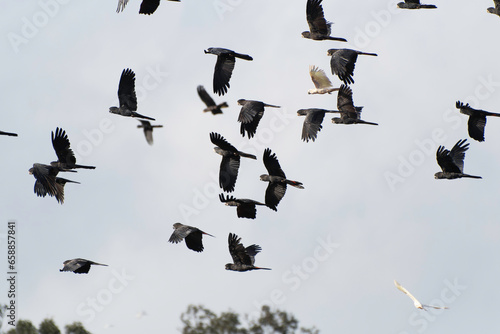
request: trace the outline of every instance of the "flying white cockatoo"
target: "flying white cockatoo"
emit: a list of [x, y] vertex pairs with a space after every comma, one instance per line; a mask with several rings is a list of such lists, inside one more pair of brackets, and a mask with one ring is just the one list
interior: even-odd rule
[[313, 65], [310, 65], [309, 69], [309, 73], [314, 84], [315, 88], [308, 90], [308, 94], [324, 94], [328, 93], [329, 94], [334, 91], [338, 91], [340, 88], [334, 88], [330, 80], [326, 75], [324, 71]]
[[394, 279], [394, 283], [397, 288], [404, 293], [409, 296], [409, 298], [413, 301], [414, 305], [416, 308], [426, 310], [427, 307], [431, 307], [435, 309], [448, 309], [448, 307], [442, 307], [430, 305], [424, 305], [419, 302], [407, 289], [402, 286], [395, 280]]

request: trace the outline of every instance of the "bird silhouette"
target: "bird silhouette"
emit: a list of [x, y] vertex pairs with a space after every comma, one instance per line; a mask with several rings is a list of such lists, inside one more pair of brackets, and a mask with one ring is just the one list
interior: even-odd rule
[[152, 124], [148, 121], [144, 120], [139, 120], [141, 123], [141, 125], [137, 125], [137, 128], [143, 128], [143, 130], [146, 140], [149, 145], [153, 145], [153, 129], [156, 128], [161, 128], [164, 126], [162, 125], [150, 125]]
[[97, 167], [93, 166], [80, 165], [76, 164], [76, 159], [75, 155], [73, 151], [70, 147], [70, 142], [68, 137], [65, 131], [61, 128], [56, 128], [55, 133], [51, 131], [51, 138], [53, 147], [56, 154], [59, 160], [51, 162], [51, 166], [57, 167], [61, 170], [74, 169], [78, 168], [85, 169], [94, 169]]
[[327, 93], [329, 94], [334, 91], [338, 91], [340, 88], [334, 88], [330, 80], [326, 75], [324, 71], [315, 66], [311, 65], [309, 68], [309, 73], [315, 87], [314, 89], [309, 89], [307, 94], [323, 94]]
[[269, 182], [266, 191], [265, 198], [265, 202], [268, 207], [277, 212], [277, 206], [285, 194], [287, 185], [290, 185], [300, 189], [304, 189], [302, 183], [297, 181], [288, 180], [279, 163], [276, 154], [271, 152], [270, 148], [266, 148], [264, 151], [263, 158], [264, 164], [269, 174], [264, 174], [260, 176], [260, 180], [263, 181]]
[[470, 137], [480, 142], [485, 141], [484, 134], [486, 122], [486, 116], [500, 117], [500, 114], [472, 108], [468, 103], [464, 105], [462, 102], [458, 101], [456, 103], [456, 108], [460, 110], [461, 113], [469, 116], [468, 125], [468, 132]]
[[332, 23], [327, 21], [324, 16], [322, 5], [322, 0], [308, 0], [306, 6], [306, 16], [307, 22], [309, 26], [310, 31], [306, 31], [302, 32], [302, 37], [309, 39], [316, 40], [331, 40], [347, 42], [347, 40], [343, 38], [335, 37], [330, 36], [331, 32], [331, 27]]
[[378, 56], [374, 53], [367, 53], [350, 49], [329, 49], [326, 54], [331, 57], [330, 64], [332, 73], [338, 76], [341, 81], [348, 85], [354, 83], [353, 77], [355, 65], [358, 55]]
[[297, 116], [306, 116], [303, 123], [301, 139], [304, 141], [309, 142], [309, 140], [315, 141], [317, 137], [318, 132], [322, 129], [322, 123], [326, 112], [327, 113], [337, 113], [340, 111], [334, 110], [328, 110], [316, 108], [311, 108], [307, 109], [301, 109], [297, 111]]
[[[150, 15], [154, 13], [159, 6], [160, 4], [160, 0], [143, 0], [141, 4], [139, 13], [142, 14]], [[123, 11], [129, 0], [119, 0], [118, 2], [117, 13]], [[180, 0], [167, 0], [169, 1], [180, 2]]]
[[254, 137], [258, 125], [264, 113], [264, 108], [266, 107], [281, 108], [277, 106], [264, 103], [260, 101], [248, 100], [242, 99], [238, 99], [237, 103], [242, 106], [239, 115], [238, 120], [241, 124], [240, 129], [240, 134], [244, 137], [246, 132], [249, 139]]
[[251, 56], [244, 54], [237, 53], [231, 50], [223, 48], [216, 48], [212, 47], [204, 50], [205, 54], [212, 54], [217, 55], [217, 59], [214, 72], [213, 83], [213, 87], [214, 93], [216, 93], [220, 96], [225, 94], [230, 86], [229, 82], [235, 65], [236, 58], [252, 61], [253, 59]]
[[210, 139], [213, 144], [215, 144], [214, 151], [218, 154], [222, 156], [219, 173], [219, 185], [224, 191], [229, 192], [234, 191], [235, 184], [237, 179], [240, 162], [240, 157], [250, 158], [256, 160], [256, 156], [254, 155], [239, 151], [222, 136], [218, 133], [212, 132], [210, 135]]
[[117, 114], [128, 117], [142, 118], [150, 120], [155, 121], [155, 119], [150, 117], [139, 114], [136, 112], [137, 108], [137, 101], [135, 89], [135, 74], [132, 70], [127, 68], [123, 70], [121, 76], [119, 84], [118, 95], [120, 108], [115, 106], [109, 108], [109, 112], [112, 113]]
[[337, 107], [340, 113], [341, 118], [332, 118], [332, 122], [336, 124], [347, 124], [345, 125], [354, 124], [358, 124], [379, 125], [376, 123], [368, 122], [360, 119], [360, 115], [363, 107], [355, 107], [353, 101], [352, 94], [353, 96], [352, 89], [348, 86], [342, 84], [338, 93], [337, 102]]
[[227, 108], [228, 104], [225, 102], [218, 104], [216, 104], [214, 100], [211, 97], [206, 91], [202, 85], [198, 85], [200, 86], [197, 86], [197, 91], [199, 96], [201, 100], [205, 103], [206, 107], [203, 111], [206, 112], [210, 112], [214, 115], [219, 114], [223, 113], [222, 112], [221, 108]]
[[416, 308], [426, 310], [426, 308], [443, 309], [448, 309], [448, 307], [442, 307], [430, 305], [425, 305], [420, 303], [407, 289], [402, 286], [395, 280], [394, 279], [394, 283], [397, 288], [398, 289], [404, 293], [413, 301], [414, 305]]
[[73, 272], [77, 274], [86, 274], [89, 272], [91, 265], [93, 265], [108, 266], [105, 264], [98, 263], [91, 261], [85, 259], [77, 258], [75, 259], [67, 260], [63, 262], [64, 267], [60, 270], [60, 272], [69, 271]]
[[420, 1], [418, 0], [404, 0], [404, 2], [400, 2], [396, 5], [400, 8], [405, 9], [433, 9], [438, 8], [434, 5], [420, 4]]
[[224, 194], [219, 194], [219, 198], [221, 202], [228, 206], [237, 206], [237, 215], [239, 218], [243, 218], [256, 219], [256, 205], [260, 205], [265, 206], [265, 204], [254, 200], [248, 199], [238, 199], [232, 196], [224, 197]]
[[266, 268], [258, 267], [254, 266], [255, 260], [255, 256], [261, 251], [261, 247], [255, 244], [252, 245], [245, 248], [240, 241], [241, 239], [235, 234], [229, 232], [228, 241], [228, 246], [230, 254], [233, 260], [233, 263], [229, 263], [225, 265], [225, 270], [237, 271], [241, 272], [253, 270], [271, 270], [270, 268]]
[[451, 151], [447, 150], [444, 146], [439, 146], [436, 154], [436, 158], [438, 163], [442, 170], [442, 172], [435, 173], [435, 179], [447, 179], [468, 178], [472, 178], [481, 179], [481, 176], [476, 176], [465, 174], [463, 172], [465, 153], [468, 149], [469, 143], [465, 144], [466, 139], [458, 141], [453, 147]]
[[214, 237], [213, 235], [206, 233], [195, 227], [190, 226], [179, 223], [173, 224], [174, 231], [167, 242], [176, 243], [176, 244], [180, 242], [184, 239], [187, 247], [192, 250], [198, 252], [202, 252], [204, 249], [202, 242], [202, 235], [206, 235]]
[[[29, 174], [34, 176], [36, 180], [34, 186], [34, 190], [35, 194], [39, 197], [45, 197], [47, 194], [52, 197], [55, 197], [58, 203], [63, 204], [64, 202], [64, 186], [67, 182], [80, 184], [78, 182], [74, 181], [63, 178], [57, 177], [58, 174], [61, 169], [58, 167], [38, 163], [34, 163], [32, 167], [29, 170]], [[64, 170], [62, 171], [76, 172], [72, 170]]]

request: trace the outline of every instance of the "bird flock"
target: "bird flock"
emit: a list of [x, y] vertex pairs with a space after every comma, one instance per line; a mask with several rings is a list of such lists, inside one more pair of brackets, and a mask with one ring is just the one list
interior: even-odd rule
[[[362, 106], [355, 106], [353, 99], [354, 69], [359, 55], [374, 56], [378, 54], [349, 49], [329, 48], [326, 53], [330, 58], [331, 73], [343, 83], [338, 87], [334, 87], [324, 70], [312, 64], [309, 68], [309, 74], [315, 88], [308, 90], [308, 95], [337, 93], [337, 111], [314, 108], [297, 110], [297, 116], [304, 116], [301, 139], [306, 142], [316, 142], [326, 113], [337, 113], [341, 116], [331, 118], [332, 124], [354, 124], [379, 125], [361, 119]], [[28, 172], [35, 177], [34, 193], [41, 198], [47, 195], [55, 198], [60, 204], [64, 203], [64, 187], [66, 183], [80, 183], [57, 176], [61, 173], [75, 173], [77, 169], [95, 169], [95, 166], [78, 165], [66, 131], [58, 127], [51, 134], [51, 141], [58, 160], [46, 164], [35, 162]], [[287, 186], [305, 189], [301, 182], [288, 179], [279, 162], [276, 154], [269, 147], [263, 151], [262, 159], [268, 174], [260, 174], [260, 180], [268, 183], [263, 201], [236, 197], [222, 192], [219, 196], [219, 201], [227, 206], [236, 206], [237, 218], [257, 219], [257, 205], [276, 211], [286, 192]], [[127, 67], [122, 71], [118, 86], [119, 106], [109, 107], [109, 113], [138, 119], [148, 144], [153, 145], [153, 129], [163, 126], [150, 123], [154, 118], [137, 113], [138, 106], [135, 88], [135, 72]], [[240, 151], [219, 133], [211, 132], [208, 139], [215, 145], [214, 151], [222, 157], [219, 170], [219, 185], [223, 192], [230, 193], [235, 190], [241, 158], [258, 161], [257, 156]], [[237, 58], [252, 62], [253, 56], [218, 47], [208, 47], [203, 53], [217, 56], [213, 76], [213, 92], [219, 96], [225, 95], [230, 88], [230, 82]], [[480, 178], [482, 177], [463, 173], [465, 153], [470, 146], [465, 139], [461, 139], [449, 150], [442, 146], [437, 149], [436, 160], [442, 171], [435, 173], [435, 179]], [[325, 19], [321, 0], [306, 0], [306, 19], [310, 30], [302, 32], [302, 37], [315, 41], [348, 42], [345, 38], [331, 36], [333, 24]], [[271, 270], [255, 266], [255, 257], [262, 249], [257, 245], [243, 246], [240, 237], [230, 232], [228, 236], [228, 247], [233, 263], [225, 264], [225, 269], [240, 272], [252, 270]], [[266, 108], [280, 108], [280, 106], [254, 100], [238, 99], [237, 104], [242, 107], [237, 120], [240, 124], [240, 134], [249, 140], [253, 139]], [[470, 138], [483, 143], [487, 116], [500, 118], [500, 114], [472, 108], [469, 104], [457, 101], [456, 106], [459, 112], [468, 116], [468, 133]], [[187, 248], [196, 252], [202, 252], [204, 248], [202, 241], [203, 235], [214, 237], [198, 228], [178, 223], [173, 224], [174, 231], [168, 241], [175, 244], [185, 241]], [[199, 84], [196, 88], [200, 98], [207, 107], [202, 111], [214, 115], [223, 114], [222, 109], [228, 107], [228, 102], [216, 103], [203, 86]], [[91, 265], [107, 265], [78, 258], [65, 261], [62, 271], [70, 271], [76, 273], [88, 273]], [[436, 5], [422, 4], [417, 0], [406, 0], [397, 4], [400, 9], [436, 9]], [[160, 4], [160, 0], [142, 0], [139, 13], [149, 15], [153, 14]], [[448, 308], [422, 304], [395, 280], [395, 287], [411, 298], [416, 308]], [[495, 7], [488, 8], [487, 12], [500, 16], [500, 0], [494, 0]], [[118, 0], [117, 13], [123, 12], [129, 0]], [[18, 136], [14, 133], [0, 131], [0, 135]], [[244, 165], [252, 161], [244, 161]]]

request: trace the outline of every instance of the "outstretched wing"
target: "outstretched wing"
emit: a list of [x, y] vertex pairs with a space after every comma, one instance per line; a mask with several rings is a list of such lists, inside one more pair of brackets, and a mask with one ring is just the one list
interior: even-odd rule
[[307, 113], [303, 124], [302, 135], [302, 140], [307, 142], [310, 140], [314, 141], [317, 137], [317, 133], [322, 129], [322, 123], [325, 115], [325, 111], [321, 109], [309, 109]]
[[421, 304], [407, 289], [402, 286], [395, 280], [394, 281], [395, 286], [396, 284], [397, 289], [401, 291], [410, 297], [410, 298], [414, 303], [416, 305], [421, 305]]
[[308, 0], [306, 6], [306, 17], [309, 27], [311, 33], [317, 33], [323, 35], [329, 35], [331, 28], [330, 29], [331, 23], [326, 21], [321, 3], [322, 3], [322, 0]]
[[353, 96], [352, 90], [349, 86], [342, 84], [338, 92], [337, 103], [337, 107], [340, 112], [347, 115], [349, 118], [353, 118], [356, 119], [357, 115], [356, 110], [354, 106], [353, 99], [352, 94]]
[[120, 107], [132, 111], [137, 111], [137, 101], [135, 89], [135, 74], [132, 70], [127, 68], [123, 70], [121, 76], [119, 84], [118, 95]]
[[76, 159], [74, 153], [70, 147], [70, 142], [68, 137], [65, 131], [60, 128], [56, 128], [56, 131], [51, 133], [52, 144], [58, 158], [58, 161], [69, 165], [73, 165], [76, 163]]
[[233, 152], [237, 152], [237, 149], [232, 145], [221, 135], [217, 133], [213, 132], [211, 133], [210, 134], [210, 139], [212, 143], [224, 150]]
[[118, 6], [116, 12], [118, 13], [124, 10], [124, 9], [128, 2], [128, 0], [119, 0], [118, 2]]
[[453, 162], [458, 168], [461, 173], [463, 172], [465, 153], [468, 149], [469, 143], [465, 144], [466, 140], [467, 139], [464, 139], [459, 141], [454, 145], [449, 154]]
[[323, 70], [318, 68], [318, 67], [311, 65], [309, 68], [309, 73], [313, 82], [314, 85], [317, 89], [326, 88], [332, 87], [332, 84], [330, 80], [326, 75], [326, 74]]
[[154, 13], [159, 6], [160, 4], [160, 0], [143, 0], [141, 4], [139, 13], [142, 14], [150, 15]]
[[271, 152], [272, 151], [268, 148], [267, 147], [264, 151], [263, 156], [263, 161], [266, 168], [269, 174], [270, 175], [275, 176], [279, 176], [285, 178], [286, 178], [286, 176], [283, 170], [282, 170], [278, 160], [276, 154]]
[[484, 134], [486, 122], [486, 115], [483, 113], [474, 113], [473, 115], [469, 116], [468, 125], [468, 132], [470, 137], [480, 142], [484, 141]]
[[197, 91], [200, 98], [205, 104], [208, 107], [214, 106], [216, 105], [214, 100], [211, 97], [206, 91], [202, 85], [198, 85], [200, 86], [197, 86]]
[[275, 211], [277, 211], [277, 206], [281, 200], [284, 196], [286, 191], [286, 184], [282, 183], [272, 183], [270, 182], [266, 190], [265, 199], [266, 206]]
[[460, 141], [455, 144], [451, 151], [444, 148], [444, 146], [439, 146], [437, 151], [436, 156], [437, 161], [443, 172], [454, 173], [462, 173], [463, 169], [464, 160], [465, 152], [468, 148], [469, 144], [463, 145], [466, 141], [465, 139]]
[[350, 84], [354, 83], [352, 76], [354, 72], [355, 63], [357, 59], [357, 52], [353, 50], [347, 49], [343, 49], [334, 53], [332, 57], [330, 62], [332, 73], [337, 75], [345, 84]]
[[199, 229], [195, 228], [186, 236], [185, 241], [188, 248], [197, 252], [202, 252], [204, 249], [202, 242], [202, 233]]
[[252, 259], [247, 252], [244, 246], [240, 243], [241, 238], [240, 238], [235, 234], [229, 232], [228, 241], [228, 248], [234, 264], [243, 264], [252, 265], [253, 263]]
[[223, 95], [227, 92], [229, 87], [230, 87], [229, 83], [235, 64], [235, 56], [225, 53], [218, 55], [215, 67], [213, 81], [213, 85], [214, 93], [219, 95]]

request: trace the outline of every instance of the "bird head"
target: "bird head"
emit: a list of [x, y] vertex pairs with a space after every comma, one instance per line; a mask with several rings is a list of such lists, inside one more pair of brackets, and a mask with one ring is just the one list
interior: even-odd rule
[[213, 52], [211, 52], [213, 48], [209, 48], [206, 50], [204, 50], [205, 55], [206, 54], [211, 53]]
[[297, 111], [297, 115], [300, 116], [306, 116], [307, 114], [307, 110], [305, 109], [301, 109]]
[[335, 117], [336, 118], [332, 118], [332, 123], [338, 124], [342, 124], [343, 122], [341, 118]]
[[29, 175], [33, 175], [34, 169], [32, 166], [29, 170]]
[[404, 2], [400, 2], [396, 5], [400, 8], [406, 8], [405, 5], [405, 3]]
[[340, 50], [338, 49], [329, 49], [328, 51], [327, 49], [327, 54], [328, 56], [332, 56], [338, 51]]
[[263, 175], [260, 175], [260, 180], [263, 181], [269, 181], [269, 175], [265, 174], [261, 174]]
[[233, 266], [233, 264], [229, 263], [225, 265], [225, 269], [228, 270], [232, 270]]
[[494, 14], [496, 14], [496, 12], [495, 8], [491, 7], [489, 8], [487, 8], [487, 12]]
[[436, 179], [442, 179], [444, 178], [443, 173], [444, 172], [437, 172], [437, 174], [436, 172], [434, 176], [435, 178]]
[[244, 105], [246, 102], [246, 100], [244, 99], [239, 99], [237, 102], [238, 105]]
[[176, 229], [182, 226], [182, 224], [177, 222], [178, 223], [174, 223], [173, 226], [173, 228]]
[[310, 38], [310, 33], [309, 31], [305, 31], [301, 33], [302, 37], [305, 38]]
[[110, 106], [109, 111], [110, 113], [119, 114], [120, 112], [119, 113], [119, 108], [115, 106], [111, 107]]

